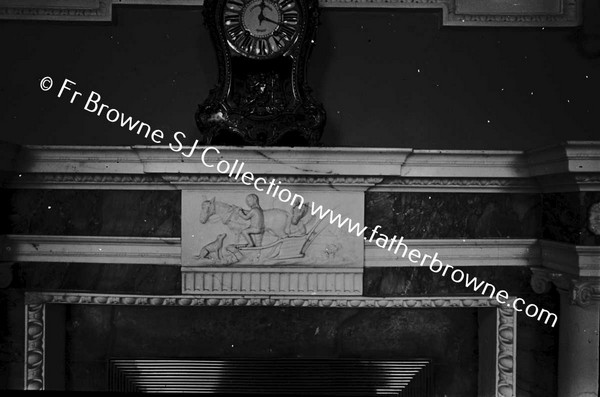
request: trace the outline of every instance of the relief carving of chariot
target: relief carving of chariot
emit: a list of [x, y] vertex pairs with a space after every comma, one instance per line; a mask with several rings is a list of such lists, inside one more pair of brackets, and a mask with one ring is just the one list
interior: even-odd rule
[[323, 231], [323, 227], [319, 228], [321, 220], [310, 214], [309, 205], [305, 203], [291, 207], [290, 211], [277, 208], [263, 209], [260, 204], [258, 196], [254, 194], [247, 194], [246, 199], [247, 209], [212, 198], [201, 203], [199, 221], [203, 225], [219, 223], [226, 227], [227, 231], [217, 235], [215, 240], [203, 245], [195, 257], [197, 265], [227, 265], [241, 262], [258, 264], [285, 263], [285, 261], [304, 258], [308, 249], [319, 234]]

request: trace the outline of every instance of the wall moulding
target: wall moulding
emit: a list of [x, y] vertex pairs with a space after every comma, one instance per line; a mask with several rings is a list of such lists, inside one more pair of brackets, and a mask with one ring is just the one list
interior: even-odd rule
[[40, 20], [61, 21], [110, 21], [112, 18], [112, 0], [2, 0], [0, 3], [0, 19]]
[[[524, 27], [547, 26], [578, 26], [581, 22], [581, 6], [584, 0], [530, 0], [526, 2], [516, 2], [509, 0], [482, 1], [478, 0], [320, 0], [320, 6], [324, 8], [385, 9], [423, 9], [430, 8], [442, 10], [444, 26], [515, 26]], [[24, 0], [4, 0], [0, 6], [0, 14], [3, 18], [18, 19], [71, 20], [95, 21], [110, 20], [112, 5], [160, 5], [183, 6], [203, 6], [204, 0]]]
[[516, 313], [511, 309], [498, 305], [497, 301], [478, 297], [435, 297], [377, 298], [333, 296], [245, 296], [241, 295], [227, 296], [194, 295], [180, 296], [127, 295], [66, 292], [25, 292], [26, 310], [24, 388], [29, 389], [45, 389], [47, 382], [45, 368], [46, 359], [45, 348], [45, 341], [47, 333], [46, 306], [50, 304], [85, 305], [112, 305], [149, 307], [156, 306], [265, 306], [309, 308], [313, 307], [332, 308], [365, 308], [459, 309], [463, 308], [494, 309], [495, 315], [490, 328], [485, 336], [496, 342], [494, 351], [482, 359], [492, 361], [485, 366], [494, 368], [490, 387], [480, 385], [479, 395], [492, 395], [498, 397], [514, 396], [516, 391]]
[[[414, 177], [328, 176], [306, 176], [302, 175], [290, 176], [271, 175], [271, 177], [285, 185], [296, 188], [309, 187], [328, 190], [333, 186], [340, 189], [376, 192], [445, 192], [456, 193], [461, 192], [494, 193], [539, 193], [541, 189], [533, 178], [502, 178]], [[17, 189], [83, 189], [106, 190], [181, 190], [204, 189], [208, 187], [218, 187], [224, 190], [240, 188], [240, 181], [221, 175], [173, 174], [122, 174], [60, 173], [27, 173], [17, 175], [5, 183], [5, 187]], [[559, 191], [597, 190], [588, 177], [579, 179], [581, 184], [571, 183], [558, 186]], [[549, 178], [548, 183], [554, 183], [557, 179]]]
[[[539, 193], [540, 187], [533, 178], [472, 178], [448, 177], [444, 178], [426, 177], [386, 177], [369, 189], [370, 192], [439, 192], [466, 193], [470, 192], [485, 193]], [[574, 187], [572, 184], [567, 186], [569, 189]]]

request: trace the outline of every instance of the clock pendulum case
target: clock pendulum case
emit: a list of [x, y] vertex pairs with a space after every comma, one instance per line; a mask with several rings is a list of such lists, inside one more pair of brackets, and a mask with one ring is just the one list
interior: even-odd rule
[[252, 145], [284, 145], [295, 146], [316, 145], [322, 134], [326, 116], [323, 106], [315, 101], [306, 81], [307, 62], [314, 42], [318, 20], [318, 0], [205, 0], [203, 16], [216, 50], [219, 72], [217, 86], [210, 91], [208, 97], [198, 108], [196, 121], [205, 144]]

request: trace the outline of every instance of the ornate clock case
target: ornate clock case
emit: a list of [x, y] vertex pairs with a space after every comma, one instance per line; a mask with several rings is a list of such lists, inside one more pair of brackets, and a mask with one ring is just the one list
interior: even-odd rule
[[217, 86], [210, 91], [207, 99], [200, 105], [196, 114], [196, 121], [205, 144], [250, 145], [281, 145], [292, 146], [315, 145], [321, 137], [326, 118], [324, 108], [312, 98], [306, 79], [306, 68], [318, 24], [318, 0], [205, 0], [203, 14], [205, 23], [209, 30], [215, 47], [218, 61], [219, 75]]

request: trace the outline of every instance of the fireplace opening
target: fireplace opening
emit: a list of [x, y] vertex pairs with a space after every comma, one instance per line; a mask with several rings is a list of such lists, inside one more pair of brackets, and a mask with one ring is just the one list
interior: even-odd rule
[[190, 392], [204, 394], [233, 394], [292, 395], [373, 396], [428, 397], [432, 395], [432, 369], [431, 360], [386, 360], [293, 358], [295, 359], [194, 359], [176, 360], [154, 359], [112, 359], [109, 363], [109, 390], [123, 392]]
[[[359, 390], [352, 384], [361, 370], [364, 389], [353, 395], [383, 395], [384, 391], [406, 396], [424, 375], [431, 396], [475, 397], [494, 389], [495, 328], [478, 336], [481, 308], [437, 308], [417, 309], [395, 308], [338, 308], [203, 306], [197, 307], [117, 305], [65, 305], [64, 356], [49, 354], [50, 368], [63, 365], [64, 376], [56, 381], [57, 387], [72, 391], [94, 391], [121, 390], [130, 382], [132, 390], [142, 390], [142, 385], [134, 379], [148, 371], [160, 384], [166, 371], [161, 366], [170, 362], [184, 367], [171, 372], [178, 377], [190, 378], [185, 369], [191, 361], [208, 361], [222, 370], [212, 378], [218, 394], [227, 394], [226, 385], [237, 386], [244, 379], [233, 365], [240, 362], [242, 376], [249, 361], [251, 369], [275, 361], [275, 370], [284, 371], [283, 364], [298, 365], [310, 360], [312, 371], [286, 370], [310, 385], [314, 384], [312, 376], [336, 370], [341, 381], [327, 383], [332, 393], [336, 390]], [[428, 374], [423, 367], [408, 384], [392, 387], [396, 370], [385, 370], [384, 363], [416, 365], [414, 361], [426, 361]], [[108, 382], [120, 372], [126, 384], [110, 386]], [[284, 372], [278, 372], [274, 379], [293, 379]], [[495, 311], [490, 309], [490, 327], [494, 325]], [[352, 370], [337, 369], [354, 363]], [[264, 370], [261, 376], [266, 377], [275, 372]], [[313, 369], [328, 366], [328, 370]], [[326, 388], [319, 393], [326, 394]]]

